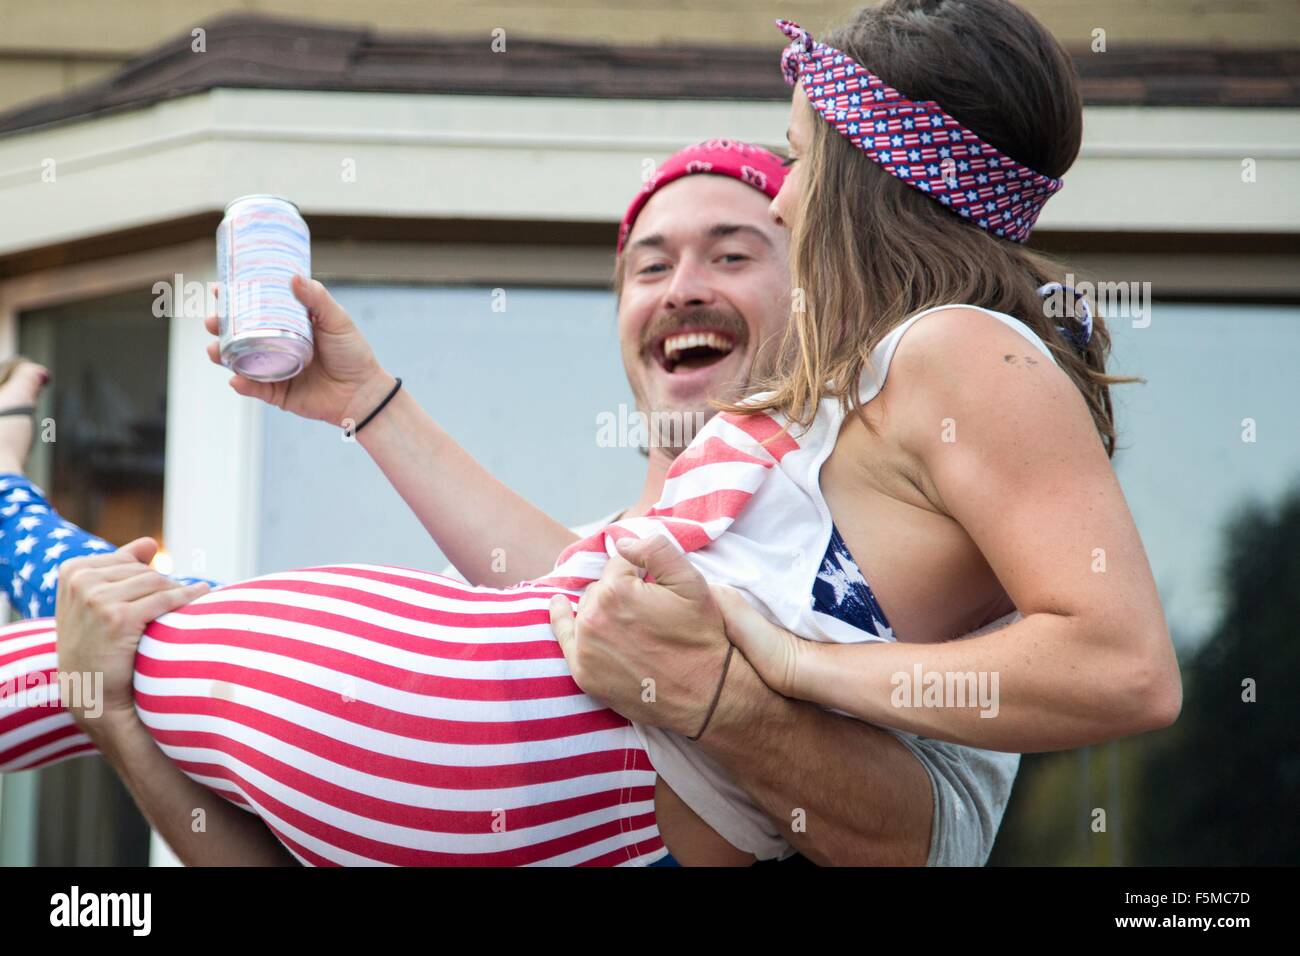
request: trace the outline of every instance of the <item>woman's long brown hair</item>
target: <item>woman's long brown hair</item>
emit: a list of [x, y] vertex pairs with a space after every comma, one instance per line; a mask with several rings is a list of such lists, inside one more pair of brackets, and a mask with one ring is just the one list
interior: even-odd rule
[[[858, 384], [874, 347], [889, 331], [919, 311], [945, 304], [971, 304], [1015, 316], [1037, 333], [1084, 396], [1109, 455], [1114, 453], [1115, 431], [1108, 385], [1133, 380], [1105, 374], [1110, 338], [1104, 323], [1096, 314], [1087, 348], [1081, 350], [1056, 327], [1075, 320], [1057, 316], [1036, 291], [1044, 283], [1062, 280], [1062, 267], [1021, 245], [992, 235], [885, 172], [819, 116], [813, 116], [814, 135], [801, 163], [804, 183], [791, 241], [792, 317], [770, 374], [757, 383], [768, 395], [718, 406], [731, 412], [774, 410], [806, 428], [824, 397], [835, 396], [848, 413], [859, 408]], [[1078, 155], [1082, 133], [1082, 108], [1069, 55], [1039, 23], [1009, 0], [895, 0], [859, 12], [851, 24], [820, 37], [914, 100], [933, 100], [984, 140], [1028, 167], [1055, 178], [1063, 176]]]

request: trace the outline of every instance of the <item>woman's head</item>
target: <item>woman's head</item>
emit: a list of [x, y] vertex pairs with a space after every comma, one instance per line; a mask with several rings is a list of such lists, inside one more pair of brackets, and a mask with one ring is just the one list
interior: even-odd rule
[[[1045, 340], [1087, 399], [1102, 436], [1114, 442], [1104, 363], [1109, 338], [1100, 320], [1082, 351], [1056, 328], [1064, 319], [1048, 314], [1036, 288], [1058, 277], [1054, 266], [1019, 243], [997, 235], [890, 172], [813, 110], [802, 82], [794, 91], [789, 129], [794, 167], [772, 205], [772, 214], [792, 228], [792, 269], [795, 309], [781, 374], [768, 383], [775, 393], [766, 405], [806, 423], [829, 380], [845, 406], [856, 405], [858, 380], [872, 348], [890, 329], [921, 309], [949, 303], [967, 303], [1015, 315]], [[1054, 190], [1078, 154], [1082, 132], [1082, 108], [1069, 55], [1039, 23], [1009, 0], [890, 0], [878, 7], [865, 8], [847, 25], [820, 38], [915, 103], [931, 101], [986, 144]]]

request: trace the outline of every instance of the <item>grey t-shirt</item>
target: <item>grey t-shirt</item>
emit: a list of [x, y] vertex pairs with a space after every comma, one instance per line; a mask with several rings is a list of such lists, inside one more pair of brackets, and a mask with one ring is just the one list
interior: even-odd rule
[[[883, 728], [885, 732], [893, 734], [921, 763], [931, 781], [933, 812], [927, 866], [983, 866], [987, 861], [1008, 802], [1020, 760], [1019, 754], [988, 751]], [[585, 538], [618, 518], [622, 512], [618, 511], [604, 517], [570, 529]], [[452, 565], [441, 573], [464, 580]]]

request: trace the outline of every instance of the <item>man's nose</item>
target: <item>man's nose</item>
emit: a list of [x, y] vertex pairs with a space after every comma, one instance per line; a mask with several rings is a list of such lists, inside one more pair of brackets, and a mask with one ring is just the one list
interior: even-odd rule
[[665, 309], [677, 309], [711, 305], [715, 301], [716, 294], [701, 263], [692, 260], [684, 259], [679, 262], [674, 270], [672, 281], [665, 293], [664, 305]]

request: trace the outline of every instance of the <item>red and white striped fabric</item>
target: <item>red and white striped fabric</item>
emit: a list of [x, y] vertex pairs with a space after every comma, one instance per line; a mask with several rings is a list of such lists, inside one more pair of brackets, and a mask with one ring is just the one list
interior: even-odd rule
[[[273, 574], [218, 588], [148, 625], [139, 647], [134, 682], [136, 708], [159, 745], [189, 776], [261, 817], [302, 863], [322, 865], [645, 865], [667, 853], [653, 816], [655, 773], [638, 733], [627, 720], [583, 694], [573, 681], [549, 625], [548, 601], [558, 591], [573, 599], [598, 576], [618, 536], [662, 534], [687, 553], [706, 548], [723, 534], [766, 477], [789, 440], [769, 416], [716, 416], [670, 470], [661, 501], [650, 516], [621, 521], [567, 548], [548, 577], [504, 590], [476, 588], [430, 572], [375, 565], [326, 566]], [[0, 773], [41, 767], [94, 749], [58, 701], [54, 622], [47, 618], [0, 627]], [[775, 435], [776, 456], [759, 443]]]
[[766, 479], [770, 470], [787, 450], [798, 447], [772, 416], [761, 414], [745, 416], [721, 414], [714, 417], [670, 466], [659, 500], [647, 516], [622, 519], [573, 544], [562, 552], [552, 573], [531, 583], [578, 591], [599, 578], [608, 557], [617, 553], [613, 545], [619, 538], [663, 536], [684, 553], [696, 552], [720, 539]]

